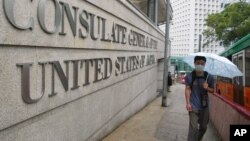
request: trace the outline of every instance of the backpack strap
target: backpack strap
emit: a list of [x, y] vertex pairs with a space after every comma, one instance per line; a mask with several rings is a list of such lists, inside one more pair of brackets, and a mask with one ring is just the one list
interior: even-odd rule
[[193, 84], [196, 78], [196, 73], [194, 69], [191, 74], [192, 78], [191, 85], [190, 84], [190, 88], [192, 91]]

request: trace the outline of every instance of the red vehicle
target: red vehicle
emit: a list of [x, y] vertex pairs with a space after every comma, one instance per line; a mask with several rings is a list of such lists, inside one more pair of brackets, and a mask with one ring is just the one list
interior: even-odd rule
[[185, 80], [186, 76], [184, 75], [182, 76], [181, 77], [181, 83], [184, 84], [185, 84]]
[[181, 79], [181, 83], [184, 84], [185, 84], [186, 72], [187, 71], [180, 71], [179, 74]]

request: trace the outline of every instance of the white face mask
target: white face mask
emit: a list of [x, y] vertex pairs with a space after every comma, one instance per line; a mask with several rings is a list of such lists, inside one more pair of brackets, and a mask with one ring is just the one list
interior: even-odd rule
[[202, 65], [195, 65], [195, 70], [198, 71], [203, 71], [204, 70], [204, 66]]

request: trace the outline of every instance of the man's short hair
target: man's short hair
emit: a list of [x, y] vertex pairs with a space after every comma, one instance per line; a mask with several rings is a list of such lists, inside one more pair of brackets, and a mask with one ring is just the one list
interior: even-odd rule
[[202, 61], [206, 62], [206, 57], [202, 56], [195, 56], [194, 61], [195, 62], [198, 60], [204, 60]]

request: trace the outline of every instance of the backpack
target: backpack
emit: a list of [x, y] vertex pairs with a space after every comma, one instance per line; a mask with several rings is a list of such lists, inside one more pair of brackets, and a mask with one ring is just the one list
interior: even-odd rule
[[209, 72], [204, 71], [204, 75], [200, 77], [197, 77], [196, 74], [195, 70], [193, 71], [192, 72], [192, 80], [190, 86], [191, 91], [192, 90], [193, 84], [196, 78], [203, 78], [205, 81], [207, 79], [208, 73]]
[[[208, 72], [204, 71], [204, 75], [200, 77], [198, 77], [196, 76], [196, 72], [194, 71], [192, 71], [192, 83], [191, 81], [190, 88], [192, 92], [192, 90], [193, 84], [196, 78], [204, 78], [202, 79], [206, 80], [208, 76]], [[208, 98], [208, 94], [206, 91], [206, 94], [202, 95], [201, 98], [201, 104], [203, 108], [209, 107], [208, 106], [208, 100], [207, 102]]]

